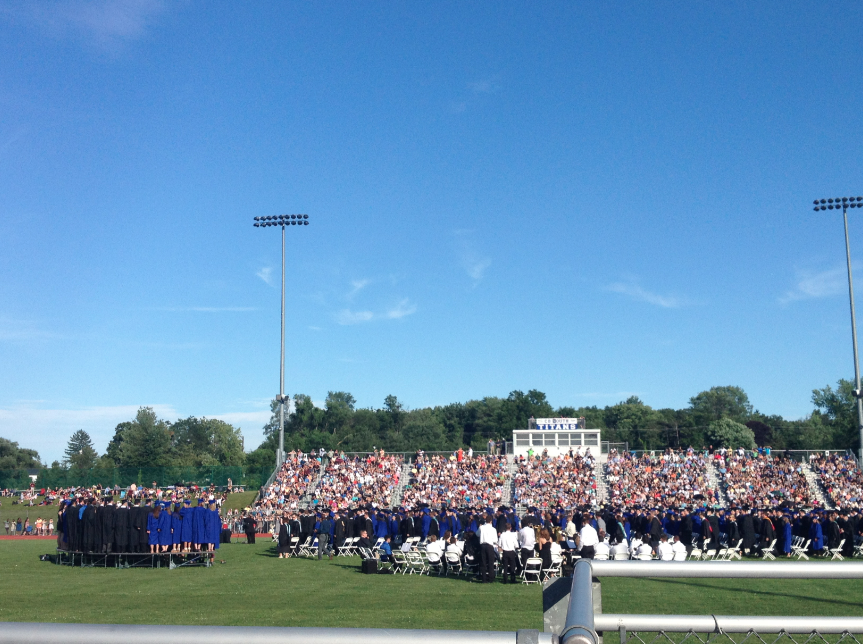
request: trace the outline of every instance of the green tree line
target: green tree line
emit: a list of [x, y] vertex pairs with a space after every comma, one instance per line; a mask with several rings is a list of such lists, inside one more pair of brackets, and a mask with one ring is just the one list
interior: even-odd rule
[[[367, 451], [380, 447], [390, 451], [446, 451], [469, 446], [484, 450], [489, 439], [510, 440], [512, 430], [527, 428], [530, 417], [586, 417], [587, 427], [601, 429], [603, 440], [629, 444], [630, 449], [663, 449], [667, 447], [745, 446], [768, 445], [776, 449], [859, 449], [853, 383], [842, 379], [835, 385], [812, 391], [813, 412], [802, 420], [789, 420], [755, 410], [744, 390], [735, 386], [715, 386], [692, 397], [683, 409], [655, 409], [634, 396], [609, 406], [553, 407], [541, 390], [514, 391], [505, 397], [489, 397], [441, 406], [407, 409], [393, 394], [386, 397], [381, 408], [357, 408], [355, 398], [348, 392], [329, 392], [322, 408], [315, 405], [307, 394], [294, 395], [285, 422], [285, 449]], [[271, 419], [264, 427], [264, 441], [252, 452], [245, 452], [241, 430], [222, 420], [191, 417], [172, 422], [159, 418], [151, 408], [140, 408], [133, 420], [118, 424], [104, 454], [99, 454], [85, 430], [76, 431], [68, 441], [63, 462], [54, 462], [51, 469], [82, 470], [90, 469], [241, 466], [264, 469], [273, 465], [278, 439], [278, 402], [271, 401]], [[0, 438], [0, 470], [44, 467], [35, 451], [18, 447], [17, 443]]]

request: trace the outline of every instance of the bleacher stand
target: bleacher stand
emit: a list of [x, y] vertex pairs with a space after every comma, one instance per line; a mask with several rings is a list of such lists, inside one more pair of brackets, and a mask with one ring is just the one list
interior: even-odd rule
[[328, 462], [318, 485], [313, 493], [314, 501], [317, 506], [331, 509], [344, 508], [355, 505], [366, 505], [373, 504], [377, 507], [389, 507], [394, 493], [399, 483], [403, 460], [402, 456], [388, 455], [381, 450], [370, 455], [349, 457], [343, 452], [335, 456]]
[[652, 453], [635, 456], [627, 452], [621, 453], [614, 449], [609, 452], [606, 470], [610, 501], [615, 506], [622, 508], [637, 506], [661, 507], [668, 508], [701, 503], [712, 505], [717, 502], [716, 491], [709, 487], [707, 475], [707, 465], [703, 456], [691, 448], [685, 451], [668, 448], [657, 456]]
[[753, 453], [741, 449], [733, 451], [719, 450], [714, 455], [716, 468], [730, 503], [748, 507], [776, 507], [783, 503], [794, 507], [811, 506], [815, 502], [806, 478], [803, 464], [790, 459], [764, 453]]
[[514, 492], [513, 501], [520, 505], [548, 509], [557, 507], [570, 508], [593, 505], [596, 497], [596, 481], [593, 467], [594, 461], [588, 448], [587, 454], [563, 455], [552, 457], [535, 455], [529, 458], [521, 457], [517, 462], [518, 467], [514, 477]]
[[407, 507], [418, 507], [421, 503], [436, 508], [445, 505], [451, 507], [474, 507], [499, 504], [502, 498], [507, 475], [507, 463], [506, 456], [462, 456], [460, 461], [456, 454], [448, 456], [435, 455], [431, 456], [418, 452], [413, 462], [410, 481], [404, 488], [401, 503]]
[[830, 499], [833, 504], [844, 509], [863, 507], [863, 473], [857, 466], [854, 457], [836, 454], [818, 456], [810, 461]]

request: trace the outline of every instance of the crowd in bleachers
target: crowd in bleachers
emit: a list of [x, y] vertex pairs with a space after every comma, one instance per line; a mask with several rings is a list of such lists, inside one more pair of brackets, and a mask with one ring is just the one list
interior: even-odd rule
[[832, 503], [838, 507], [845, 508], [860, 508], [863, 504], [863, 474], [852, 457], [833, 453], [828, 455], [817, 455], [813, 454], [810, 458], [810, 462]]
[[313, 504], [329, 509], [344, 508], [355, 505], [373, 505], [377, 507], [389, 507], [400, 479], [403, 460], [401, 456], [386, 454], [383, 449], [368, 455], [360, 455], [348, 456], [343, 452], [334, 455], [327, 463], [319, 483], [313, 493]]
[[551, 457], [546, 454], [523, 457], [516, 459], [517, 468], [514, 477], [513, 503], [524, 506], [531, 506], [547, 509], [559, 507], [570, 508], [592, 505], [596, 499], [596, 483], [594, 471], [594, 459], [589, 450], [584, 454], [572, 453]]
[[669, 448], [657, 455], [652, 452], [638, 456], [628, 452], [619, 452], [614, 449], [610, 450], [605, 470], [610, 502], [616, 507], [627, 508], [635, 506], [652, 506], [668, 508], [694, 504], [717, 504], [717, 493], [709, 484], [707, 474], [707, 463], [703, 455], [690, 448], [686, 450], [676, 450]]
[[312, 483], [317, 479], [321, 465], [321, 457], [296, 451], [292, 451], [287, 454], [283, 465], [271, 484], [262, 490], [256, 503], [257, 508], [261, 511], [271, 511], [285, 508], [296, 509]]
[[441, 506], [456, 507], [476, 507], [499, 504], [504, 494], [504, 487], [508, 482], [507, 468], [508, 464], [506, 455], [477, 455], [459, 450], [451, 455], [427, 455], [421, 451], [417, 452], [412, 464], [410, 479], [405, 486], [401, 498], [401, 504], [408, 508], [417, 507], [423, 504], [436, 508]]
[[715, 451], [713, 455], [717, 472], [729, 503], [739, 506], [764, 508], [780, 506], [795, 507], [811, 507], [818, 504], [812, 493], [805, 474], [805, 464], [788, 458], [773, 455], [766, 451], [727, 450], [723, 448]]

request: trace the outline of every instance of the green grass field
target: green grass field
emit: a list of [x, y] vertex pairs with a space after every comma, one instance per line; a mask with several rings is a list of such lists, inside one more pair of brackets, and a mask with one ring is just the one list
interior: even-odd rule
[[[278, 560], [268, 540], [260, 539], [256, 545], [234, 544], [221, 546], [218, 557], [227, 561], [210, 569], [75, 569], [40, 561], [39, 555], [53, 552], [53, 542], [32, 540], [0, 540], [0, 583], [5, 592], [0, 607], [0, 621], [34, 621], [281, 626], [334, 626], [392, 628], [508, 630], [543, 627], [540, 586], [481, 585], [463, 579], [391, 575], [361, 575], [358, 558], [317, 561], [304, 559]], [[608, 578], [603, 580], [603, 611], [611, 613], [647, 613], [863, 616], [863, 580], [694, 580]]]

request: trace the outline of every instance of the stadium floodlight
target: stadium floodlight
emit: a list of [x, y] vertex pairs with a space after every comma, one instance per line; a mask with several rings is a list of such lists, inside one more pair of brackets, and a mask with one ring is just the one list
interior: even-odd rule
[[855, 386], [853, 394], [856, 399], [859, 438], [860, 438], [859, 462], [863, 463], [863, 391], [861, 391], [861, 382], [859, 365], [855, 310], [848, 226], [847, 212], [848, 208], [863, 208], [863, 196], [847, 197], [820, 199], [813, 201], [815, 211], [834, 210], [842, 210], [843, 214], [848, 277], [851, 318], [852, 337], [855, 377]]
[[284, 430], [285, 408], [287, 397], [284, 393], [285, 332], [285, 228], [291, 226], [309, 226], [309, 214], [292, 214], [290, 215], [266, 216], [255, 216], [253, 227], [260, 227], [281, 226], [282, 251], [281, 322], [281, 346], [280, 369], [280, 390], [277, 398], [280, 408], [279, 444], [276, 456], [276, 468], [280, 467], [284, 461]]

